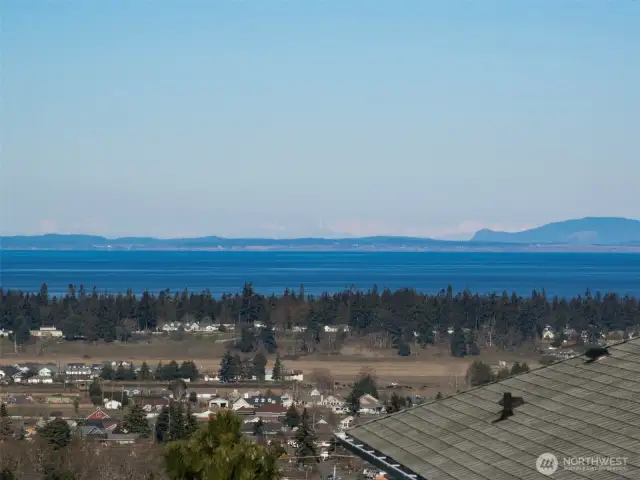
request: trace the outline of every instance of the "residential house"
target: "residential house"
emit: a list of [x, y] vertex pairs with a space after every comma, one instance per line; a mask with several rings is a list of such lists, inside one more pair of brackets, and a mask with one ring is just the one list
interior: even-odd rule
[[220, 382], [219, 375], [216, 373], [213, 374], [206, 374], [203, 376], [203, 380], [206, 382]]
[[10, 330], [4, 330], [3, 328], [1, 329], [0, 330], [0, 337], [6, 337], [10, 336], [13, 332]]
[[542, 339], [548, 341], [553, 341], [556, 335], [555, 331], [551, 326], [547, 325], [543, 328], [542, 335]]
[[30, 330], [30, 336], [34, 337], [45, 338], [59, 338], [63, 337], [63, 331], [59, 330], [54, 327], [41, 327], [37, 330]]
[[299, 398], [298, 405], [302, 407], [307, 408], [313, 407], [319, 405], [322, 398], [322, 395], [318, 389], [314, 388], [307, 394], [302, 394]]
[[255, 415], [261, 418], [265, 421], [276, 421], [280, 419], [285, 416], [288, 409], [281, 404], [277, 403], [267, 403], [261, 405], [254, 410]]
[[302, 382], [304, 377], [303, 372], [300, 370], [292, 370], [294, 371], [289, 371], [284, 373], [282, 378], [286, 381], [298, 381]]
[[87, 437], [91, 436], [96, 437], [101, 437], [106, 436], [106, 431], [96, 426], [90, 425], [83, 425], [75, 429], [82, 437]]
[[369, 394], [364, 394], [360, 399], [360, 406], [359, 413], [366, 414], [377, 414], [385, 412], [385, 408], [376, 398]]
[[86, 417], [85, 421], [96, 420], [104, 420], [112, 418], [98, 406], [96, 410]]
[[218, 396], [217, 389], [215, 388], [203, 387], [205, 388], [198, 387], [189, 388], [189, 395], [191, 392], [195, 392], [198, 400], [209, 400]]
[[66, 365], [64, 373], [68, 376], [79, 376], [77, 375], [90, 376], [92, 371], [90, 367], [83, 363], [70, 363]]
[[105, 409], [110, 410], [117, 410], [122, 409], [122, 403], [118, 401], [112, 399], [104, 402], [104, 405]]
[[32, 377], [27, 378], [26, 383], [31, 384], [52, 384], [54, 379], [50, 376], [48, 376], [37, 375]]
[[222, 398], [215, 398], [209, 401], [209, 407], [213, 407], [217, 408], [224, 409], [230, 408], [230, 401], [226, 399]]
[[343, 407], [345, 403], [342, 399], [336, 396], [332, 395], [328, 395], [325, 397], [326, 396], [321, 396], [320, 405], [328, 408]]
[[237, 410], [240, 408], [258, 408], [263, 405], [274, 404], [282, 405], [283, 401], [282, 396], [277, 395], [267, 396], [258, 395], [256, 396], [251, 396], [247, 398], [241, 398], [234, 402], [233, 406], [233, 410]]
[[302, 333], [306, 331], [308, 327], [304, 326], [294, 325], [291, 331], [295, 333]]
[[165, 396], [156, 396], [152, 397], [146, 397], [139, 399], [138, 403], [142, 405], [142, 407], [146, 412], [150, 412], [159, 411], [165, 406], [169, 406], [170, 402], [169, 398]]
[[339, 428], [343, 430], [347, 429], [352, 427], [354, 423], [354, 417], [352, 416], [348, 416], [339, 421]]
[[58, 370], [56, 366], [52, 365], [48, 365], [44, 367], [43, 367], [38, 370], [37, 371], [37, 375], [40, 376], [52, 377], [58, 373]]

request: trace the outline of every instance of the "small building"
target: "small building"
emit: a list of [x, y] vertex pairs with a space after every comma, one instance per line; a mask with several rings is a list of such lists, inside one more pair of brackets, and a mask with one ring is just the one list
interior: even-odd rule
[[43, 338], [59, 338], [63, 337], [63, 331], [59, 330], [54, 327], [41, 327], [37, 330], [30, 330], [30, 336], [34, 337]]
[[224, 409], [230, 408], [230, 404], [229, 400], [222, 398], [215, 398], [209, 401], [209, 407], [213, 407], [217, 408]]
[[117, 410], [122, 409], [122, 403], [116, 400], [111, 399], [104, 402], [104, 405], [105, 409], [110, 410]]
[[27, 378], [26, 383], [31, 384], [52, 384], [54, 379], [50, 376], [48, 376], [37, 375], [32, 377]]

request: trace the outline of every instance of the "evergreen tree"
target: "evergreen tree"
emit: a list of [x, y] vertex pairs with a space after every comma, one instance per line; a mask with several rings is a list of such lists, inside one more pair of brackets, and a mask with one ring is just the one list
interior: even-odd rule
[[267, 359], [263, 354], [259, 352], [254, 357], [252, 363], [252, 376], [254, 376], [261, 381], [265, 379], [265, 371], [267, 363]]
[[293, 402], [288, 409], [284, 417], [283, 422], [284, 425], [290, 428], [294, 428], [298, 426], [300, 422], [300, 415]]
[[299, 426], [295, 436], [295, 439], [297, 444], [296, 453], [299, 463], [306, 464], [308, 463], [319, 462], [315, 445], [316, 437], [313, 429], [311, 425], [310, 415], [305, 407], [302, 413]]
[[162, 443], [170, 441], [169, 430], [169, 407], [164, 406], [161, 410], [156, 420], [155, 429], [155, 438], [158, 443]]
[[136, 380], [137, 377], [133, 363], [131, 363], [128, 367], [125, 372], [125, 380], [130, 381]]
[[467, 353], [467, 346], [466, 337], [462, 329], [458, 328], [454, 330], [452, 335], [450, 344], [451, 352], [454, 357], [464, 357]]
[[406, 400], [404, 397], [400, 397], [396, 392], [393, 392], [386, 407], [386, 409], [389, 414], [398, 412], [406, 408]]
[[272, 377], [274, 381], [282, 381], [284, 372], [279, 353], [277, 353], [272, 373]]
[[12, 437], [14, 433], [13, 431], [11, 419], [8, 412], [6, 404], [4, 402], [0, 404], [0, 441], [5, 440]]
[[360, 408], [360, 399], [362, 396], [367, 394], [372, 396], [377, 399], [379, 396], [375, 380], [370, 373], [362, 373], [353, 386], [352, 390], [346, 399], [349, 410], [354, 416], [358, 415]]
[[484, 363], [480, 361], [474, 361], [469, 367], [466, 374], [466, 380], [470, 386], [477, 386], [489, 383], [493, 380], [493, 373], [491, 369], [490, 365]]
[[154, 373], [154, 379], [159, 381], [163, 381], [165, 380], [164, 371], [164, 367], [162, 363], [163, 362], [159, 362]]
[[264, 423], [262, 420], [262, 418], [258, 418], [258, 421], [253, 424], [252, 432], [255, 437], [257, 437], [258, 441], [262, 443], [264, 440], [264, 433], [265, 435], [264, 429], [265, 431]]
[[103, 405], [103, 392], [99, 382], [96, 377], [92, 382], [89, 387], [89, 395], [93, 404], [96, 405]]
[[100, 379], [101, 378], [105, 380], [115, 380], [115, 371], [111, 365], [112, 364], [105, 364], [101, 371], [100, 375]]
[[274, 327], [273, 323], [269, 318], [266, 322], [264, 327], [260, 331], [260, 341], [269, 354], [274, 354], [277, 350], [277, 342], [275, 336]]
[[172, 381], [181, 378], [180, 372], [180, 368], [178, 364], [175, 360], [173, 360], [163, 368], [163, 376], [165, 381]]
[[38, 434], [42, 436], [52, 448], [57, 450], [66, 447], [71, 441], [71, 431], [67, 422], [60, 418], [56, 418], [48, 423], [40, 429], [38, 430]]
[[151, 373], [148, 364], [144, 361], [141, 366], [141, 368], [138, 374], [138, 379], [143, 381], [150, 380], [151, 378]]
[[186, 438], [186, 425], [185, 421], [184, 408], [182, 402], [171, 402], [169, 409], [169, 417], [170, 421], [169, 428], [169, 435], [170, 441], [182, 440], [182, 439]]
[[122, 428], [129, 433], [136, 433], [145, 438], [149, 437], [150, 433], [150, 429], [145, 412], [141, 405], [135, 403], [124, 417], [122, 424]]
[[199, 375], [198, 369], [193, 361], [184, 361], [180, 367], [180, 378], [185, 379], [189, 378], [192, 382], [198, 379]]
[[241, 430], [242, 421], [231, 412], [224, 412], [209, 421], [206, 428], [200, 429], [186, 442], [173, 442], [168, 445], [164, 455], [167, 473], [170, 480], [201, 479], [273, 480], [280, 477], [275, 455], [264, 446], [243, 438]]
[[233, 356], [230, 350], [227, 350], [221, 360], [219, 372], [219, 377], [221, 382], [227, 383], [235, 380], [236, 374], [236, 370], [234, 365], [235, 361]]
[[189, 438], [198, 430], [199, 426], [198, 420], [193, 413], [190, 405], [188, 405], [185, 415], [185, 434], [186, 438]]
[[124, 366], [121, 364], [119, 364], [116, 369], [115, 372], [115, 380], [120, 381], [126, 380], [127, 378], [126, 372]]

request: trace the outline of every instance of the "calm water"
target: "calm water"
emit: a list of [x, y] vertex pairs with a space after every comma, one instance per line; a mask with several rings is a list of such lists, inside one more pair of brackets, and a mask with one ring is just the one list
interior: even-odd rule
[[516, 291], [526, 296], [534, 289], [545, 289], [548, 294], [568, 296], [583, 293], [587, 289], [640, 295], [640, 255], [603, 253], [428, 253], [312, 252], [101, 252], [1, 251], [0, 256], [0, 287], [37, 292], [44, 281], [48, 284], [50, 293], [55, 295], [66, 292], [68, 284], [84, 285], [88, 290], [95, 285], [100, 291], [121, 292], [129, 288], [138, 293], [147, 290], [156, 292], [164, 289], [197, 291], [208, 289], [215, 295], [238, 292], [245, 282], [251, 282], [259, 293], [281, 293], [287, 287], [297, 289], [304, 283], [306, 293], [336, 292], [352, 285], [365, 290], [376, 284], [380, 289], [409, 287], [428, 292], [436, 292], [450, 284], [458, 291], [466, 288], [480, 292]]

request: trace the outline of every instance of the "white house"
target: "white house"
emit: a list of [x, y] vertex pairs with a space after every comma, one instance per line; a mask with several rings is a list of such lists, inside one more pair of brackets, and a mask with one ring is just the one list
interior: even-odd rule
[[374, 397], [369, 394], [364, 394], [360, 399], [360, 407], [359, 412], [363, 414], [378, 414], [384, 412], [384, 406]]
[[187, 332], [196, 332], [200, 331], [200, 326], [197, 322], [193, 322], [191, 323], [187, 323], [183, 325], [184, 330]]
[[353, 416], [347, 416], [339, 422], [339, 428], [341, 429], [345, 429], [350, 428], [353, 426], [354, 418]]
[[219, 382], [219, 375], [217, 374], [205, 374], [203, 378], [204, 381], [207, 382]]
[[50, 376], [46, 376], [39, 375], [28, 378], [26, 381], [29, 384], [52, 384], [54, 379]]
[[37, 372], [38, 376], [45, 377], [51, 377], [54, 373], [53, 369], [48, 367], [43, 367]]
[[59, 330], [54, 327], [40, 327], [39, 330], [30, 330], [30, 336], [34, 337], [47, 338], [45, 337], [54, 338], [58, 338], [63, 337], [63, 331]]
[[7, 337], [13, 333], [11, 330], [8, 330], [0, 329], [0, 337]]
[[298, 381], [302, 382], [304, 377], [303, 372], [300, 370], [296, 370], [288, 372], [287, 372], [283, 374], [283, 377], [285, 381]]
[[110, 410], [117, 410], [122, 408], [122, 403], [118, 401], [111, 399], [113, 400], [109, 400], [105, 401], [104, 405], [105, 409]]
[[324, 331], [327, 333], [336, 333], [339, 331], [339, 327], [338, 326], [326, 325], [324, 327]]
[[548, 326], [545, 326], [542, 332], [542, 338], [543, 340], [552, 341], [555, 337], [555, 332], [553, 328], [551, 326], [547, 325]]
[[335, 396], [331, 395], [327, 395], [326, 397], [322, 396], [320, 401], [320, 405], [321, 405], [328, 408], [340, 407], [344, 406], [345, 402], [341, 399]]
[[65, 372], [66, 375], [84, 375], [89, 376], [92, 372], [91, 368], [85, 364], [81, 363], [71, 363], [66, 365]]
[[307, 329], [307, 327], [306, 326], [302, 326], [296, 325], [292, 327], [292, 332], [297, 333], [302, 333], [306, 331]]

